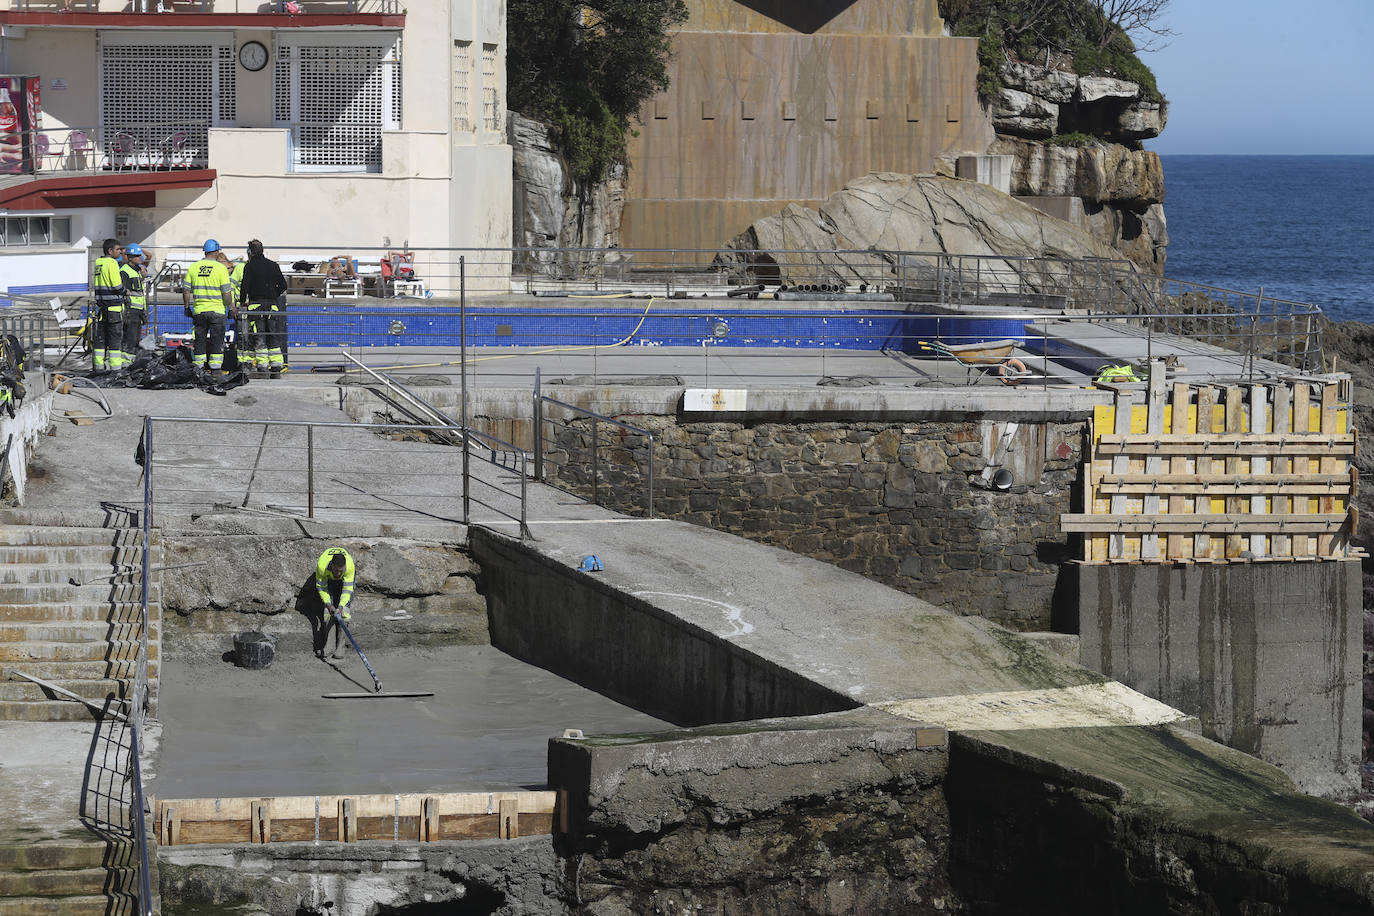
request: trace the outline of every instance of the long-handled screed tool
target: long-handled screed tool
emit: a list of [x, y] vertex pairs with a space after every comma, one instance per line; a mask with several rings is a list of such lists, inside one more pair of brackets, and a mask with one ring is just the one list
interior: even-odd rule
[[423, 697], [434, 696], [433, 692], [408, 691], [400, 692], [383, 692], [383, 686], [367, 658], [352, 635], [349, 629], [342, 619], [336, 615], [335, 621], [363, 662], [373, 680], [375, 687], [375, 693], [332, 693], [322, 694], [323, 698], [392, 698]]

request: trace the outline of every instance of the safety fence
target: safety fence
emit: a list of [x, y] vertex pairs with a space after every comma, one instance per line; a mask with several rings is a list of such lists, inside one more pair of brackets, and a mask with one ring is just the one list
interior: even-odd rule
[[26, 370], [36, 369], [41, 372], [52, 361], [53, 355], [48, 354], [49, 348], [60, 351], [64, 342], [69, 346], [76, 340], [67, 341], [48, 300], [36, 296], [14, 295], [8, 297], [12, 304], [6, 308], [0, 308], [0, 335], [14, 335], [25, 349], [26, 357]]
[[[1046, 341], [1014, 356], [1056, 358], [1094, 349], [1093, 340], [1132, 334], [1146, 339], [1144, 359], [1160, 335], [1183, 336], [1241, 358], [1224, 372], [1250, 379], [1270, 374], [1266, 362], [1306, 372], [1324, 372], [1321, 312], [1316, 306], [1141, 275], [1130, 262], [883, 252], [720, 252], [502, 249], [384, 249], [282, 248], [268, 252], [287, 268], [290, 338], [293, 352], [303, 348], [437, 348], [457, 346], [464, 331], [472, 347], [590, 353], [593, 359], [616, 348], [660, 347], [816, 350], [827, 361], [827, 351], [879, 351], [921, 358], [934, 352], [926, 344], [960, 345], [1044, 335]], [[180, 273], [201, 254], [197, 248], [146, 248], [153, 259], [149, 324], [154, 334], [189, 332], [190, 324], [182, 313]], [[346, 266], [353, 279], [334, 279], [330, 263]], [[1099, 364], [1124, 361], [1105, 351]], [[1056, 333], [1071, 325], [1073, 341]], [[1053, 379], [1053, 366], [1034, 376]], [[860, 375], [838, 370], [820, 376]]]
[[533, 406], [534, 473], [536, 480], [565, 488], [597, 505], [606, 506], [624, 514], [653, 518], [655, 486], [655, 437], [652, 432], [603, 414], [556, 399], [542, 393], [540, 373], [536, 372]]
[[1351, 556], [1359, 515], [1353, 504], [1357, 493], [1356, 436], [1350, 425], [1350, 384], [1298, 381], [1273, 385], [1192, 386], [1184, 382], [1168, 383], [1166, 368], [1160, 363], [1151, 370], [1149, 383], [1120, 390], [1113, 405], [1097, 408], [1085, 480], [1084, 513], [1062, 515], [1063, 531], [1083, 535], [1085, 563], [1187, 563], [1315, 560]]
[[[452, 425], [316, 423], [288, 421], [152, 417], [145, 424], [144, 458], [148, 484], [147, 513], [154, 520], [164, 514], [197, 515], [221, 511], [248, 511], [284, 517], [472, 524], [484, 521], [473, 517], [473, 504], [490, 511], [484, 520], [511, 519], [526, 533], [525, 482], [529, 471], [527, 453], [486, 434]], [[497, 470], [478, 472], [469, 469], [472, 455]], [[450, 447], [454, 440], [466, 447]]]

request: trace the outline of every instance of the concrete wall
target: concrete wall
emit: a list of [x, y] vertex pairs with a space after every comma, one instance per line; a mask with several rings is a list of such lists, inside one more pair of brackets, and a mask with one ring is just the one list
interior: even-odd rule
[[[1067, 538], [1060, 533], [1058, 517], [1073, 505], [1084, 428], [1082, 424], [1018, 424], [1007, 449], [998, 451], [1005, 422], [695, 422], [687, 418], [621, 415], [620, 419], [655, 432], [655, 514], [737, 534], [836, 565], [949, 608], [986, 617], [1015, 629], [1050, 629], [1055, 614], [1060, 562], [1067, 557]], [[602, 502], [635, 515], [643, 511], [648, 444], [636, 437], [602, 446]], [[576, 421], [554, 428], [545, 465], [549, 477], [579, 493], [590, 493], [590, 424]], [[991, 464], [1012, 468], [1016, 481], [1009, 492], [979, 487], [981, 473]]]
[[1306, 791], [1323, 796], [1353, 792], [1360, 786], [1362, 584], [1359, 560], [1320, 563], [1091, 566], [1078, 567], [1081, 663], [1181, 710], [1198, 716], [1208, 736], [1279, 766]]
[[41, 389], [45, 379], [39, 374], [30, 372], [25, 380], [30, 394], [12, 419], [7, 413], [0, 413], [0, 443], [5, 443], [7, 467], [5, 480], [0, 480], [0, 489], [8, 479], [10, 486], [7, 493], [16, 505], [23, 505], [27, 480], [29, 459], [33, 454], [39, 437], [43, 435], [50, 425], [53, 407], [53, 393]]
[[976, 40], [942, 37], [935, 0], [784, 3], [772, 1], [690, 0], [690, 19], [675, 39], [667, 90], [645, 103], [637, 133], [629, 141], [630, 170], [622, 238], [627, 247], [717, 248], [758, 220], [794, 202], [814, 208], [853, 179], [874, 171], [929, 172], [937, 156], [952, 151], [982, 153], [993, 140], [991, 124], [976, 99]]
[[645, 601], [603, 585], [587, 574], [573, 572], [532, 548], [475, 527], [470, 532], [471, 552], [481, 567], [492, 645], [519, 659], [544, 668], [648, 714], [682, 725], [740, 721], [758, 718], [817, 714], [855, 708], [858, 703], [719, 638]]

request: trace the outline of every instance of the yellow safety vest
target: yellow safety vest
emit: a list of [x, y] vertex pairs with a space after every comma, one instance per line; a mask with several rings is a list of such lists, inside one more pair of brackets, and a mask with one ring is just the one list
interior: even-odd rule
[[126, 283], [131, 307], [135, 309], [146, 310], [146, 292], [143, 285], [143, 275], [130, 264], [123, 264], [120, 273], [127, 279]]
[[[326, 550], [318, 559], [315, 580], [317, 591], [322, 602], [326, 606], [330, 605], [329, 584], [334, 581], [342, 581], [339, 603], [340, 608], [346, 607], [351, 600], [355, 583], [355, 563], [345, 548], [334, 547]], [[344, 557], [345, 567], [342, 577], [335, 576], [328, 566], [336, 555]]]
[[123, 282], [119, 264], [114, 258], [100, 257], [95, 261], [92, 287], [97, 306], [104, 312], [117, 313], [121, 312], [125, 301]]
[[230, 275], [224, 264], [217, 260], [206, 258], [193, 264], [188, 270], [186, 276], [191, 288], [193, 314], [212, 313], [226, 313], [222, 292], [227, 288], [232, 288]]

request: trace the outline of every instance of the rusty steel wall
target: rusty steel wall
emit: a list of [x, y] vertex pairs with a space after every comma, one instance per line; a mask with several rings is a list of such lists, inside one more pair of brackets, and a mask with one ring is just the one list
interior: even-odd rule
[[[878, 170], [911, 174], [931, 170], [936, 156], [951, 152], [982, 153], [993, 139], [991, 124], [976, 98], [976, 40], [941, 36], [934, 0], [783, 3], [779, 0], [694, 0], [690, 22], [675, 40], [670, 89], [646, 103], [637, 135], [629, 143], [630, 174], [622, 237], [625, 247], [714, 248], [791, 202], [815, 207], [854, 179]], [[775, 7], [776, 19], [756, 11]], [[808, 34], [822, 18], [840, 12]]]

